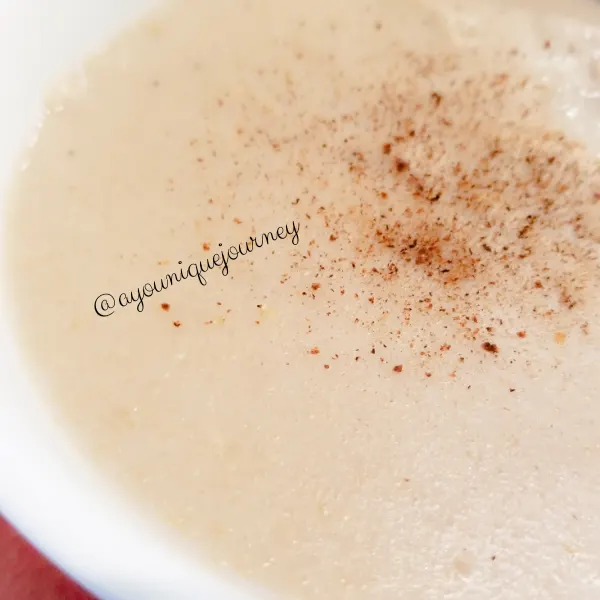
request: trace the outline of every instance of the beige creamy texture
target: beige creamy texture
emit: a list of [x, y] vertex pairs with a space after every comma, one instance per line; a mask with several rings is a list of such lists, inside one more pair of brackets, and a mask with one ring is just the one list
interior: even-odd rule
[[[98, 468], [218, 566], [231, 569], [285, 597], [309, 599], [596, 599], [600, 597], [600, 359], [600, 5], [590, 2], [453, 3], [434, 0], [179, 1], [122, 36], [49, 100], [48, 115], [16, 185], [8, 222], [8, 246], [18, 321], [31, 366], [57, 413]], [[289, 235], [229, 262], [228, 276], [212, 268], [203, 287], [193, 276], [145, 299], [143, 312], [117, 299], [223, 250], [293, 223], [301, 226], [297, 246]], [[117, 300], [112, 316], [98, 317], [93, 300], [106, 292]]]

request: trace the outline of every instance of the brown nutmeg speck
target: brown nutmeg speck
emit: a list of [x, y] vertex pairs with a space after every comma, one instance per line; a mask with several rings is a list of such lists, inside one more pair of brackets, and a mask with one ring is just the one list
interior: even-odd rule
[[395, 158], [394, 164], [396, 172], [400, 173], [404, 172], [408, 170], [410, 165], [407, 161], [400, 158]]
[[483, 351], [484, 350], [490, 353], [497, 354], [499, 351], [498, 346], [494, 343], [492, 343], [487, 341], [482, 344]]

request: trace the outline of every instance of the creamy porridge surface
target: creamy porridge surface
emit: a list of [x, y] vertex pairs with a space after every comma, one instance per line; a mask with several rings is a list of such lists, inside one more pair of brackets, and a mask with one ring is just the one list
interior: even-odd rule
[[[230, 569], [286, 597], [314, 599], [528, 598], [591, 599], [600, 598], [600, 162], [600, 5], [590, 1], [522, 3], [365, 0], [239, 1], [177, 0], [121, 36], [48, 99], [48, 114], [15, 185], [6, 228], [16, 314], [25, 351], [48, 401], [96, 466], [146, 510], [178, 532], [218, 568]], [[206, 286], [193, 275], [160, 288], [161, 281], [233, 247], [247, 252], [204, 273]], [[113, 315], [99, 317], [93, 303], [103, 293], [116, 300]], [[118, 303], [145, 288], [153, 292], [142, 303]]]

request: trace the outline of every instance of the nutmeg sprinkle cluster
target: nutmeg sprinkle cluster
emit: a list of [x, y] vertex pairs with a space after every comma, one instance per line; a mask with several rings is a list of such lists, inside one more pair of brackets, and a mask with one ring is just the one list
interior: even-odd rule
[[[497, 61], [504, 70], [469, 72], [462, 56], [426, 56], [407, 52], [400, 61], [411, 67], [395, 81], [355, 90], [356, 96], [375, 99], [341, 115], [315, 117], [310, 127], [287, 144], [315, 145], [307, 151], [317, 155], [331, 168], [320, 173], [302, 168], [307, 184], [305, 194], [291, 204], [308, 223], [309, 249], [294, 266], [314, 270], [309, 289], [300, 292], [303, 302], [324, 301], [326, 315], [338, 314], [341, 296], [353, 298], [357, 309], [351, 324], [374, 332], [380, 345], [398, 338], [425, 362], [447, 352], [455, 338], [471, 342], [471, 352], [482, 359], [503, 354], [500, 339], [526, 340], [525, 325], [532, 322], [542, 329], [570, 328], [586, 334], [585, 314], [600, 279], [597, 246], [600, 241], [600, 220], [585, 217], [600, 205], [600, 169], [583, 146], [570, 140], [563, 132], [549, 129], [543, 114], [548, 100], [538, 86], [516, 68], [520, 54], [513, 49]], [[433, 337], [427, 323], [441, 323], [445, 338]], [[280, 142], [275, 151], [285, 152], [287, 142]]]

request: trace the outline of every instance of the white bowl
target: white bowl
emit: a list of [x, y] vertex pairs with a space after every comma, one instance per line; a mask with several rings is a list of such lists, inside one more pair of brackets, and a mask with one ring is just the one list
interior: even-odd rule
[[[0, 511], [37, 547], [64, 570], [103, 600], [199, 599], [248, 598], [248, 590], [240, 585], [222, 581], [200, 567], [162, 531], [141, 519], [134, 510], [105, 486], [76, 452], [40, 400], [39, 390], [34, 389], [16, 343], [6, 295], [5, 264], [2, 260], [0, 292], [0, 483]], [[43, 93], [60, 75], [75, 68], [86, 54], [102, 47], [116, 31], [156, 4], [151, 0], [0, 0], [0, 183], [1, 215], [5, 213], [6, 189], [21, 152], [33, 139], [41, 118]]]

